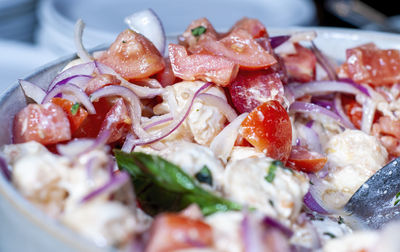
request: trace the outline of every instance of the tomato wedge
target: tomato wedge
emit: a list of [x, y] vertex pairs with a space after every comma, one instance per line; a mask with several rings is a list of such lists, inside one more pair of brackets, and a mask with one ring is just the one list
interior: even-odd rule
[[294, 44], [296, 50], [295, 54], [284, 55], [282, 56], [287, 73], [290, 80], [302, 82], [308, 82], [314, 80], [315, 76], [316, 58], [313, 52], [309, 49], [304, 47], [297, 43]]
[[262, 104], [249, 113], [249, 114], [244, 120], [241, 125], [240, 132], [242, 136], [258, 150], [261, 151], [271, 158], [279, 160], [285, 163], [288, 159], [291, 151], [292, 135], [292, 126], [287, 112], [278, 101], [271, 100]]
[[42, 144], [46, 145], [58, 143], [64, 141], [70, 140], [71, 138], [70, 124], [67, 116], [61, 107], [52, 103], [48, 103], [44, 104], [30, 104], [17, 113], [14, 119], [13, 130], [13, 143], [22, 143], [30, 141], [36, 141]]
[[[180, 44], [188, 48], [190, 48], [197, 44], [197, 43], [204, 35], [213, 39], [217, 39], [218, 38], [218, 34], [212, 25], [207, 18], [199, 18], [201, 19], [194, 20], [188, 27], [185, 31], [179, 38], [179, 44]], [[194, 36], [192, 30], [202, 26], [202, 27], [206, 28], [204, 33], [198, 36]]]
[[160, 72], [156, 74], [156, 78], [160, 83], [163, 87], [165, 87], [171, 85], [175, 83], [176, 78], [172, 69], [171, 63], [168, 57], [164, 59], [165, 63], [165, 68]]
[[105, 86], [112, 85], [118, 85], [122, 82], [115, 76], [110, 74], [102, 74], [98, 75], [89, 81], [85, 89], [85, 92], [89, 95], [96, 91], [97, 90]]
[[238, 65], [233, 62], [232, 61], [220, 56], [201, 54], [196, 54], [188, 55], [184, 46], [173, 44], [169, 44], [169, 56], [174, 74], [179, 78], [186, 80], [196, 80], [196, 79], [213, 82], [218, 85], [223, 86], [227, 86], [236, 76], [238, 72]]
[[239, 113], [249, 112], [261, 104], [269, 100], [276, 100], [283, 103], [284, 89], [282, 83], [278, 74], [271, 71], [265, 70], [259, 70], [257, 71], [240, 71], [238, 75], [234, 81], [229, 86], [229, 92], [231, 96], [233, 105]]
[[189, 50], [193, 53], [211, 54], [214, 55], [223, 56], [239, 65], [241, 69], [255, 70], [258, 69], [265, 69], [274, 64], [277, 63], [276, 59], [270, 54], [259, 44], [252, 37], [247, 31], [241, 29], [233, 30], [233, 31], [225, 37], [220, 40], [208, 39], [199, 40], [196, 46], [195, 46]]
[[148, 77], [159, 72], [164, 69], [164, 62], [162, 57], [156, 47], [144, 36], [129, 29], [128, 29], [119, 34], [117, 38], [106, 52], [101, 55], [98, 61], [112, 68], [124, 78], [130, 80], [140, 79]]
[[106, 115], [104, 120], [100, 128], [99, 135], [106, 130], [110, 130], [110, 136], [107, 142], [108, 143], [116, 142], [123, 137], [129, 132], [130, 127], [132, 123], [131, 119], [129, 116], [128, 110], [122, 98], [118, 98], [112, 107]]
[[346, 62], [341, 67], [340, 71], [346, 74], [357, 83], [365, 83], [377, 86], [392, 84], [400, 82], [400, 51], [394, 49], [386, 50], [382, 50], [376, 47], [375, 43], [369, 43], [357, 47], [346, 50]]
[[150, 231], [150, 238], [145, 251], [149, 252], [176, 251], [182, 249], [186, 249], [200, 246], [203, 247], [210, 247], [213, 243], [212, 230], [210, 226], [201, 220], [188, 218], [182, 215], [169, 213], [170, 214], [164, 214], [157, 216], [152, 225]]
[[359, 129], [361, 128], [362, 118], [362, 106], [357, 102], [353, 99], [350, 99], [343, 96], [342, 101], [344, 111], [348, 117], [355, 127]]
[[266, 29], [264, 25], [257, 19], [250, 18], [244, 17], [246, 18], [243, 18], [237, 22], [236, 22], [232, 28], [229, 33], [240, 29], [247, 31], [254, 39], [264, 37], [268, 38], [268, 34]]
[[295, 170], [302, 171], [308, 173], [314, 173], [320, 171], [325, 165], [327, 161], [327, 157], [323, 156], [323, 155], [316, 152], [312, 152], [307, 149], [306, 147], [302, 146], [292, 146], [292, 149], [288, 160], [286, 164], [286, 166]]
[[51, 102], [61, 107], [67, 116], [70, 123], [71, 131], [72, 132], [73, 132], [78, 129], [83, 122], [87, 117], [88, 113], [82, 106], [78, 105], [79, 107], [73, 111], [72, 109], [74, 105], [75, 104], [71, 101], [66, 99], [56, 97], [51, 99]]

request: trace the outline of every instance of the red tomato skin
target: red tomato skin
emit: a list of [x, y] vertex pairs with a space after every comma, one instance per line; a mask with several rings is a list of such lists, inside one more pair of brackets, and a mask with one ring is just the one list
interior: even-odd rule
[[239, 113], [249, 112], [258, 106], [265, 102], [269, 100], [276, 100], [282, 103], [283, 102], [284, 90], [283, 85], [278, 74], [274, 72], [266, 70], [260, 70], [256, 71], [240, 71], [238, 75], [234, 81], [229, 86], [229, 92], [234, 106]]
[[106, 86], [113, 85], [118, 85], [122, 82], [115, 76], [110, 74], [101, 74], [99, 75], [98, 75], [89, 81], [85, 89], [85, 92], [89, 95], [101, 88]]
[[258, 19], [249, 18], [245, 17], [235, 23], [229, 33], [241, 29], [246, 31], [255, 39], [259, 38], [264, 37], [268, 38], [269, 36], [265, 27]]
[[238, 29], [233, 31], [222, 39], [218, 40], [205, 37], [203, 39], [199, 40], [195, 47], [189, 48], [192, 53], [210, 54], [213, 55], [222, 56], [238, 64], [241, 69], [253, 70], [260, 69], [265, 69], [277, 63], [276, 59], [270, 54], [246, 31], [241, 29]]
[[128, 110], [122, 98], [119, 98], [114, 104], [106, 115], [104, 120], [102, 123], [99, 131], [99, 135], [106, 130], [110, 130], [110, 136], [107, 143], [112, 143], [117, 141], [126, 136], [129, 131], [132, 122], [128, 112]]
[[51, 102], [61, 107], [67, 116], [70, 123], [71, 131], [72, 132], [73, 132], [78, 129], [83, 122], [84, 122], [88, 115], [88, 112], [81, 106], [80, 105], [75, 115], [72, 114], [71, 109], [74, 104], [73, 102], [66, 99], [56, 97], [51, 99]]
[[287, 112], [278, 101], [271, 100], [262, 104], [249, 113], [249, 114], [244, 120], [241, 125], [240, 132], [242, 136], [258, 150], [264, 153], [271, 158], [282, 161], [284, 164], [288, 160], [292, 146], [292, 126]]
[[400, 81], [400, 51], [394, 49], [384, 50], [378, 49], [374, 43], [370, 43], [346, 50], [346, 61], [340, 68], [339, 72], [346, 75], [358, 83], [366, 83], [375, 86], [389, 85]]
[[101, 55], [98, 61], [112, 68], [124, 78], [128, 80], [132, 80], [146, 78], [159, 72], [165, 68], [163, 59], [156, 47], [144, 36], [129, 29], [128, 29], [120, 33], [115, 41], [106, 52]]
[[183, 46], [174, 44], [169, 44], [169, 55], [173, 71], [176, 77], [186, 80], [197, 80], [210, 81], [220, 86], [228, 86], [236, 76], [238, 72], [238, 65], [231, 61], [223, 57], [204, 54], [196, 54], [188, 55], [186, 50]]
[[196, 244], [200, 244], [206, 247], [212, 246], [213, 242], [212, 230], [210, 226], [201, 220], [193, 219], [177, 214], [168, 213], [157, 216], [152, 225], [150, 231], [150, 238], [145, 250], [147, 252], [160, 252], [175, 251], [181, 249], [193, 248]]
[[286, 71], [290, 80], [295, 81], [304, 82], [308, 82], [314, 80], [315, 78], [316, 57], [310, 49], [304, 47], [297, 43], [294, 44], [297, 53], [295, 54], [284, 55], [282, 56]]
[[160, 83], [163, 87], [165, 87], [174, 84], [176, 80], [176, 78], [173, 71], [171, 63], [168, 57], [164, 59], [165, 63], [165, 68], [160, 72], [156, 74], [156, 78]]
[[70, 124], [67, 116], [61, 107], [52, 103], [48, 103], [44, 104], [30, 104], [17, 113], [14, 119], [13, 132], [13, 143], [22, 143], [30, 141], [36, 141], [44, 145], [54, 144], [72, 139], [71, 138]]
[[290, 155], [286, 164], [286, 166], [293, 169], [294, 170], [300, 171], [308, 173], [314, 173], [320, 171], [325, 165], [327, 161], [327, 157], [323, 156], [323, 155], [316, 152], [312, 152], [307, 149], [306, 147], [302, 146], [292, 146], [292, 149]]

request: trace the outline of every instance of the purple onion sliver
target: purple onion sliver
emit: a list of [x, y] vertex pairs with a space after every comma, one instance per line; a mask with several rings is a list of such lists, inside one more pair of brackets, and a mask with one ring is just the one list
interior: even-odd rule
[[311, 41], [312, 49], [317, 60], [328, 75], [329, 80], [331, 80], [333, 81], [338, 79], [334, 68], [330, 63], [329, 61], [325, 56], [319, 49], [315, 44], [313, 41]]
[[264, 217], [263, 221], [262, 221], [264, 225], [265, 225], [268, 227], [274, 228], [279, 230], [280, 231], [288, 238], [292, 237], [294, 233], [293, 232], [293, 231], [276, 220], [268, 216], [267, 216], [265, 217]]
[[36, 103], [41, 104], [41, 103], [46, 95], [46, 93], [43, 89], [31, 82], [23, 80], [19, 80], [19, 83], [25, 95], [30, 98], [34, 100]]
[[118, 189], [128, 181], [130, 177], [129, 176], [127, 172], [121, 171], [121, 172], [112, 177], [111, 178], [111, 179], [102, 186], [101, 186], [88, 194], [82, 198], [80, 202], [84, 203], [102, 194], [113, 191]]
[[173, 117], [169, 117], [162, 119], [158, 121], [156, 121], [147, 125], [144, 127], [142, 128], [145, 130], [149, 130], [151, 128], [164, 123], [168, 122], [173, 120]]
[[270, 41], [271, 46], [273, 49], [279, 46], [290, 39], [291, 36], [289, 35], [282, 35], [280, 36], [274, 36], [269, 38], [269, 43]]
[[331, 110], [333, 108], [333, 104], [332, 101], [320, 99], [312, 98], [311, 101], [313, 103], [320, 106], [325, 108], [329, 110]]
[[350, 128], [352, 129], [356, 129], [356, 128], [349, 118], [343, 110], [340, 94], [336, 94], [335, 98], [334, 99], [334, 110], [342, 119], [342, 120], [347, 123], [345, 124], [351, 126]]
[[311, 120], [306, 123], [306, 127], [311, 128], [312, 128], [313, 124], [314, 124], [314, 120]]
[[356, 88], [363, 93], [369, 97], [370, 97], [370, 94], [367, 88], [353, 81], [352, 79], [348, 78], [341, 78], [337, 81], [345, 82], [351, 85]]
[[324, 208], [319, 205], [310, 192], [307, 192], [303, 199], [304, 204], [311, 210], [321, 214], [328, 214], [328, 213]]
[[6, 161], [0, 154], [0, 169], [4, 177], [9, 181], [11, 181], [11, 173], [9, 169], [8, 170], [8, 166]]

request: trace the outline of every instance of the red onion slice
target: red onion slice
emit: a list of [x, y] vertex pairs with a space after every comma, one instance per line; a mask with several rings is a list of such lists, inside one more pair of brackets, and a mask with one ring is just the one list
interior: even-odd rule
[[274, 49], [290, 39], [290, 35], [282, 35], [278, 36], [274, 36], [269, 38], [269, 41], [272, 48]]
[[216, 156], [226, 163], [229, 156], [239, 133], [239, 129], [241, 124], [243, 120], [247, 117], [248, 113], [243, 113], [237, 117], [220, 132], [212, 141], [210, 145], [210, 149], [214, 152], [215, 156]]
[[137, 85], [129, 82], [117, 73], [111, 68], [99, 62], [95, 61], [96, 68], [97, 68], [100, 74], [110, 74], [116, 76], [121, 82], [121, 86], [123, 86], [130, 89], [140, 98], [153, 98], [164, 93], [164, 89], [162, 87], [160, 88], [151, 88]]
[[363, 103], [363, 110], [361, 126], [361, 130], [366, 133], [369, 134], [371, 130], [375, 114], [376, 108], [376, 103], [371, 99], [365, 99], [365, 101]]
[[235, 110], [223, 99], [222, 98], [215, 95], [206, 93], [202, 93], [197, 97], [202, 100], [207, 104], [218, 108], [222, 114], [226, 117], [229, 122], [232, 122], [237, 116], [237, 114]]
[[369, 96], [369, 93], [363, 92], [364, 88], [360, 85], [356, 84], [356, 86], [347, 82], [339, 81], [313, 81], [315, 82], [310, 82], [303, 84], [293, 83], [288, 85], [288, 88], [290, 88], [295, 98], [296, 99], [308, 94], [311, 95], [328, 93], [335, 92], [346, 93], [356, 95], [365, 95]]
[[173, 117], [171, 116], [167, 116], [169, 117], [161, 118], [160, 120], [152, 122], [143, 127], [143, 129], [147, 131], [153, 127], [173, 120]]
[[148, 133], [143, 130], [140, 123], [141, 114], [141, 110], [140, 101], [136, 94], [128, 88], [121, 86], [115, 85], [107, 86], [100, 89], [91, 94], [90, 101], [95, 101], [102, 97], [117, 96], [121, 97], [131, 105], [128, 107], [132, 121], [132, 130], [139, 138], [143, 138], [148, 137]]
[[80, 59], [85, 63], [87, 62], [91, 62], [93, 59], [92, 57], [84, 47], [83, 45], [82, 38], [83, 32], [85, 25], [82, 19], [78, 19], [75, 25], [74, 30], [74, 40], [75, 46], [77, 50], [77, 54]]
[[55, 146], [57, 150], [60, 155], [65, 156], [71, 158], [78, 156], [86, 150], [91, 146], [92, 146], [95, 140], [93, 139], [75, 139], [65, 144], [59, 144]]
[[241, 222], [241, 229], [240, 229], [244, 247], [244, 251], [247, 252], [254, 252], [265, 251], [264, 245], [262, 240], [262, 236], [261, 227], [258, 223], [253, 223], [254, 221], [251, 217], [246, 211], [243, 218]]
[[352, 129], [355, 129], [356, 127], [354, 125], [343, 110], [341, 99], [341, 95], [337, 93], [334, 99], [334, 109], [337, 114], [341, 117], [344, 122], [346, 122], [347, 125], [352, 125]]
[[83, 90], [85, 90], [88, 83], [93, 77], [90, 75], [75, 75], [70, 77], [69, 77], [57, 83], [56, 84], [53, 88], [59, 85], [62, 85], [70, 83], [74, 84], [78, 86]]
[[265, 216], [262, 221], [262, 223], [268, 227], [274, 228], [282, 232], [287, 238], [291, 238], [293, 235], [294, 234], [292, 230], [282, 224], [276, 220], [268, 216]]
[[354, 126], [352, 125], [347, 124], [340, 116], [333, 112], [329, 110], [315, 104], [303, 102], [298, 102], [296, 101], [290, 106], [289, 111], [292, 113], [300, 112], [303, 113], [315, 113], [330, 117], [332, 119], [340, 124], [345, 127], [348, 128], [354, 129]]
[[[297, 130], [300, 131], [301, 134], [304, 138], [301, 139], [302, 143], [304, 141], [310, 151], [314, 151], [321, 154], [323, 153], [322, 146], [319, 137], [317, 133], [312, 127], [308, 122], [305, 126], [301, 124], [297, 125]], [[314, 121], [309, 121], [312, 122]]]
[[204, 90], [211, 86], [212, 84], [213, 83], [210, 82], [206, 83], [197, 90], [189, 101], [185, 105], [182, 111], [183, 111], [174, 121], [164, 128], [148, 137], [139, 139], [132, 140], [131, 143], [134, 147], [140, 145], [144, 145], [153, 143], [162, 139], [166, 137], [176, 130], [184, 121], [187, 117], [189, 114], [195, 99], [196, 99], [199, 94]]
[[97, 113], [92, 103], [86, 93], [79, 87], [73, 84], [67, 84], [63, 85], [59, 85], [53, 88], [45, 97], [42, 102], [42, 104], [49, 102], [53, 98], [57, 95], [63, 93], [70, 94], [77, 99], [76, 100], [76, 101], [83, 105], [87, 110], [89, 114], [93, 114]]
[[34, 100], [36, 103], [41, 104], [43, 100], [46, 95], [46, 93], [43, 89], [36, 85], [30, 82], [23, 80], [19, 80], [19, 83], [25, 95], [30, 98]]
[[316, 57], [317, 61], [325, 71], [327, 73], [328, 77], [329, 80], [333, 81], [338, 79], [335, 69], [332, 65], [330, 61], [319, 49], [312, 40], [311, 42], [311, 49]]
[[91, 76], [96, 68], [96, 66], [94, 62], [90, 62], [82, 64], [81, 64], [74, 66], [71, 67], [57, 75], [53, 80], [49, 86], [47, 90], [49, 91], [53, 89], [55, 85], [56, 85], [61, 81], [73, 76], [82, 75], [87, 75]]
[[3, 175], [6, 179], [6, 180], [11, 181], [11, 172], [8, 167], [8, 165], [5, 159], [0, 155], [0, 170]]
[[318, 203], [310, 192], [307, 192], [303, 199], [304, 204], [312, 211], [314, 211], [321, 214], [328, 214], [328, 212], [321, 206]]
[[364, 86], [359, 84], [355, 82], [351, 79], [347, 78], [341, 78], [337, 81], [344, 82], [345, 82], [360, 90], [363, 93], [369, 97], [371, 97], [369, 90]]
[[100, 187], [91, 192], [82, 198], [80, 202], [83, 203], [89, 201], [98, 196], [106, 193], [110, 193], [118, 189], [122, 186], [129, 181], [130, 177], [128, 173], [122, 171], [117, 174], [116, 175], [111, 177], [110, 180]]
[[124, 19], [125, 23], [133, 30], [143, 35], [150, 40], [159, 51], [161, 55], [164, 55], [166, 42], [166, 38], [164, 29], [162, 24], [159, 18], [155, 12], [151, 9], [145, 9], [147, 10], [140, 11], [132, 14]]
[[134, 142], [137, 138], [131, 133], [127, 133], [129, 134], [127, 135], [124, 143], [121, 149], [123, 151], [128, 153], [132, 151], [132, 150], [135, 146], [134, 147]]

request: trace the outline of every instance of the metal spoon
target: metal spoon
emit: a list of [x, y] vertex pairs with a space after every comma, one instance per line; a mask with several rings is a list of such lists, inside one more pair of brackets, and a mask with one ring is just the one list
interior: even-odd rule
[[344, 207], [345, 211], [349, 213], [352, 218], [353, 216], [358, 225], [367, 226], [373, 229], [378, 229], [388, 222], [400, 218], [400, 156], [379, 170], [362, 185], [355, 193]]

